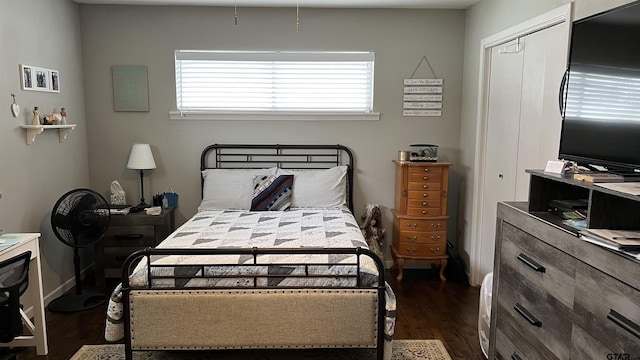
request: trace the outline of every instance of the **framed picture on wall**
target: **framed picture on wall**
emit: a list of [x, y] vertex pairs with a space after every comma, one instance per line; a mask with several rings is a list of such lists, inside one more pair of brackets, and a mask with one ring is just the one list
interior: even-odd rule
[[59, 71], [30, 65], [20, 64], [20, 75], [21, 89], [24, 90], [34, 91], [53, 92], [60, 93], [60, 76]]
[[34, 85], [34, 89], [36, 90], [45, 91], [49, 91], [50, 89], [50, 71], [46, 69], [42, 68], [34, 68], [35, 80]]
[[50, 71], [51, 77], [50, 81], [51, 91], [54, 92], [60, 92], [60, 85], [59, 72], [56, 70], [52, 70]]
[[150, 111], [149, 107], [148, 78], [148, 71], [146, 66], [112, 66], [113, 97], [114, 105], [114, 111], [119, 112], [137, 112], [139, 111], [146, 112]]
[[24, 90], [33, 90], [33, 69], [31, 66], [27, 65], [20, 65], [21, 81], [21, 88]]

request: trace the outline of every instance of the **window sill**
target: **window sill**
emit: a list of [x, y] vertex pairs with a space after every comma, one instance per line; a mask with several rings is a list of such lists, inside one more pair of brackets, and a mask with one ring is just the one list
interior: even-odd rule
[[191, 111], [186, 112], [174, 111], [170, 111], [169, 116], [171, 120], [212, 120], [216, 121], [233, 120], [281, 120], [312, 121], [316, 120], [349, 121], [354, 120], [375, 121], [380, 120], [380, 112], [374, 112], [369, 113], [359, 112], [234, 112], [206, 111], [199, 112]]

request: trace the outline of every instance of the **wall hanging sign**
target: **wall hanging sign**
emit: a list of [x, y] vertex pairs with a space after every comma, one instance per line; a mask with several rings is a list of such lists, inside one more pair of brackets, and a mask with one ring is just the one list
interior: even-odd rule
[[114, 111], [131, 112], [135, 112], [140, 111], [145, 112], [149, 112], [148, 81], [147, 66], [112, 66], [112, 72], [114, 107]]
[[30, 65], [21, 64], [20, 69], [21, 89], [29, 91], [39, 91], [60, 93], [60, 75], [58, 70], [49, 69]]
[[[403, 116], [408, 117], [416, 117], [420, 116], [433, 117], [438, 117], [442, 115], [443, 85], [443, 79], [438, 78], [425, 55], [423, 56], [410, 78], [404, 79], [403, 96]], [[427, 78], [417, 79], [413, 78], [418, 69], [423, 62], [427, 64], [434, 78]]]

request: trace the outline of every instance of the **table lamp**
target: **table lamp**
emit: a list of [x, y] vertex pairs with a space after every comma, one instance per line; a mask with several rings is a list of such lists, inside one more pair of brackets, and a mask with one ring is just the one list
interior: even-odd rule
[[152, 152], [149, 144], [141, 144], [135, 143], [132, 147], [128, 161], [127, 168], [141, 171], [140, 172], [141, 190], [141, 202], [134, 207], [141, 210], [150, 206], [151, 205], [146, 204], [144, 197], [144, 186], [143, 179], [145, 170], [155, 169], [156, 166]]

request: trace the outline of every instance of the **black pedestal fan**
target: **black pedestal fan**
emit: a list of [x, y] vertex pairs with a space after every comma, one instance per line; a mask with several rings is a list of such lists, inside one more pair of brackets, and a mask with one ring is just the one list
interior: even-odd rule
[[65, 244], [72, 247], [74, 251], [75, 281], [75, 293], [69, 293], [58, 298], [49, 303], [48, 310], [56, 312], [75, 312], [94, 308], [105, 303], [107, 298], [105, 294], [84, 292], [81, 288], [81, 282], [79, 248], [89, 247], [101, 239], [109, 226], [110, 218], [110, 212], [108, 203], [100, 194], [90, 189], [74, 189], [65, 194], [55, 203], [51, 216], [51, 224], [56, 237]]

